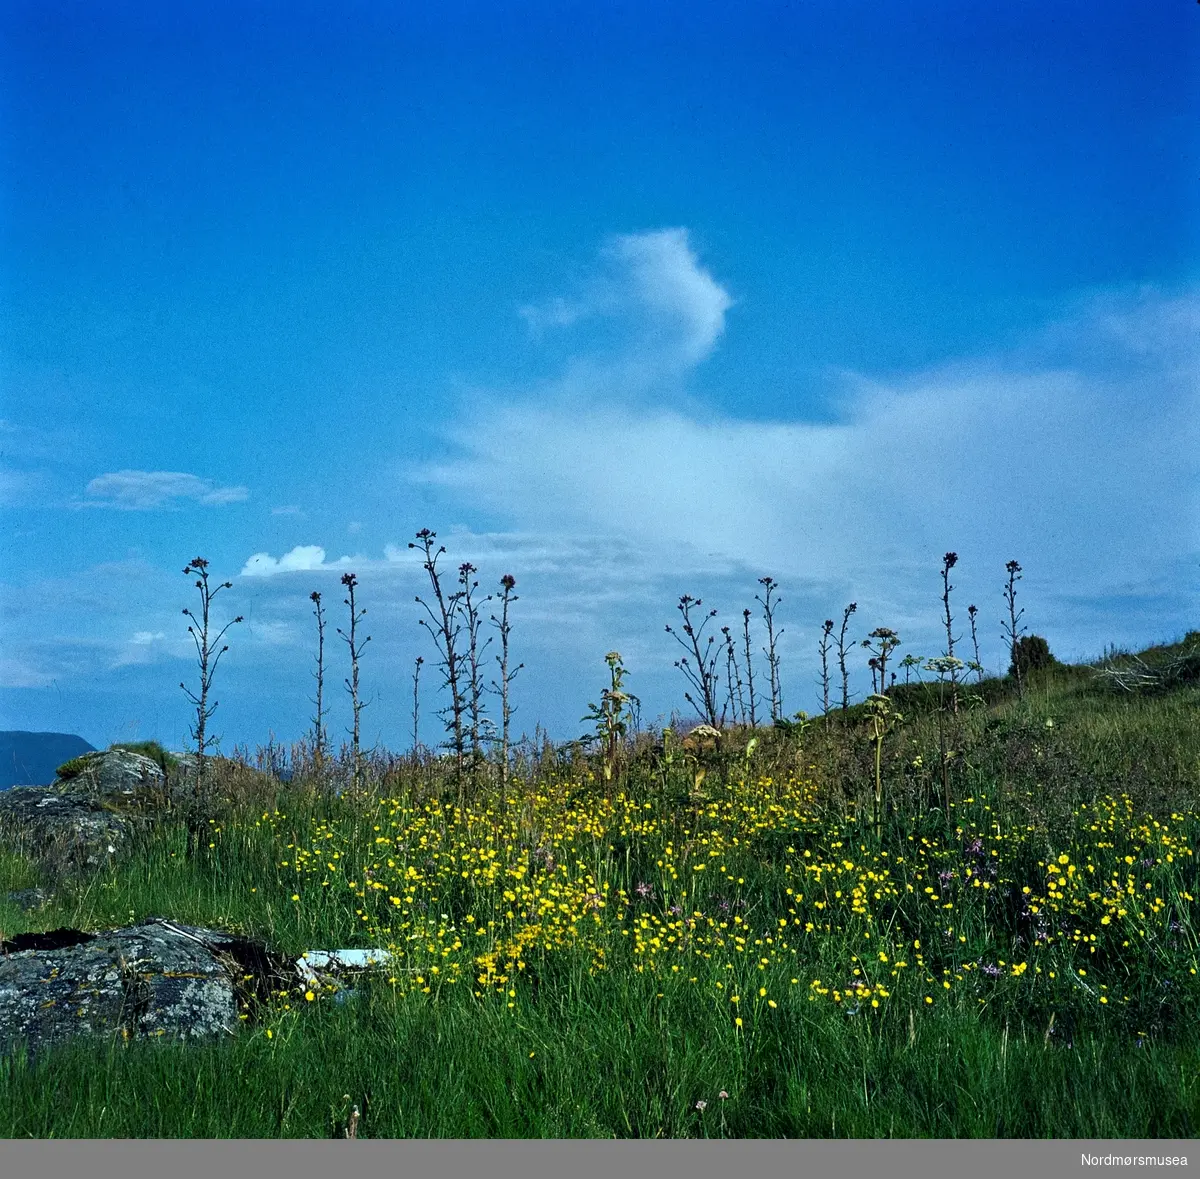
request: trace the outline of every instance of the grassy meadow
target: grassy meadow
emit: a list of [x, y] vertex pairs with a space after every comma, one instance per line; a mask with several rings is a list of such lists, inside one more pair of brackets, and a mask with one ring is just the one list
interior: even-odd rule
[[[28, 913], [0, 902], [4, 934], [59, 927], [105, 928], [154, 915], [258, 936], [280, 951], [389, 946], [395, 958], [343, 990], [283, 990], [220, 1044], [80, 1040], [30, 1064], [23, 1055], [0, 1061], [0, 1137], [324, 1137], [344, 1135], [356, 1108], [358, 1137], [1189, 1137], [1200, 1131], [1200, 953], [1195, 898], [1200, 887], [1200, 686], [1193, 680], [1128, 692], [1088, 667], [1054, 665], [1027, 674], [1022, 695], [1010, 678], [960, 681], [955, 712], [947, 682], [897, 683], [885, 697], [795, 722], [684, 739], [683, 728], [626, 736], [614, 761], [578, 746], [521, 745], [505, 789], [491, 771], [460, 792], [446, 758], [371, 756], [356, 790], [329, 789], [344, 764], [317, 769], [298, 747], [288, 783], [255, 771], [249, 755], [215, 764], [224, 809], [202, 838], [168, 817], [127, 860]], [[0, 893], [40, 884], [35, 866], [10, 850], [0, 857]], [[1197, 637], [1141, 654], [1150, 668], [1194, 647]]]

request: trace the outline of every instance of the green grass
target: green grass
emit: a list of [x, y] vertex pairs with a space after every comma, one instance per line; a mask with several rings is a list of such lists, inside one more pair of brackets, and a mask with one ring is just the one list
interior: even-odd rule
[[589, 987], [511, 1014], [478, 1004], [464, 991], [436, 1002], [401, 1002], [378, 982], [351, 1003], [292, 1014], [269, 1039], [259, 1030], [231, 1042], [188, 1047], [144, 1042], [70, 1045], [30, 1068], [22, 1058], [0, 1065], [0, 1134], [7, 1137], [330, 1137], [343, 1129], [353, 1103], [361, 1108], [363, 1137], [1068, 1137], [1073, 1138], [1192, 1137], [1200, 1126], [1200, 1074], [1195, 1046], [1118, 1044], [1105, 1037], [1077, 1039], [1072, 1048], [981, 1024], [968, 1012], [915, 1020], [910, 1034], [905, 1012], [892, 1021], [858, 1023], [832, 1012], [790, 1015], [767, 1036], [745, 1037], [687, 994], [659, 1000], [650, 986]]
[[[1085, 669], [1059, 666], [1031, 676], [1024, 701], [1003, 680], [965, 685], [959, 716], [937, 711], [939, 689], [925, 684], [895, 694], [905, 719], [884, 743], [885, 812], [877, 829], [870, 808], [875, 763], [856, 709], [799, 733], [765, 733], [749, 768], [738, 750], [695, 785], [695, 762], [664, 771], [651, 755], [636, 756], [623, 784], [631, 799], [622, 813], [579, 761], [565, 786], [559, 759], [535, 767], [529, 791], [504, 813], [491, 795], [465, 815], [441, 802], [453, 793], [427, 766], [391, 773], [372, 802], [333, 798], [298, 782], [241, 798], [193, 845], [184, 827], [163, 822], [129, 860], [59, 895], [47, 910], [26, 914], [0, 900], [0, 929], [103, 928], [157, 914], [261, 937], [283, 952], [393, 943], [407, 958], [393, 978], [377, 973], [341, 995], [284, 993], [229, 1040], [205, 1045], [87, 1040], [56, 1048], [31, 1065], [20, 1056], [0, 1061], [0, 1137], [324, 1137], [341, 1133], [353, 1105], [361, 1109], [360, 1137], [1189, 1137], [1200, 1131], [1200, 958], [1194, 908], [1200, 877], [1193, 849], [1200, 838], [1200, 687], [1136, 696], [1107, 687]], [[491, 947], [522, 926], [505, 884], [557, 897], [563, 916], [548, 911], [540, 941], [497, 961], [486, 983], [450, 970], [451, 945], [486, 927]], [[0, 853], [0, 893], [41, 883], [35, 867], [15, 852]], [[848, 892], [867, 870], [889, 880], [861, 915], [849, 906]], [[477, 876], [491, 849], [524, 872], [490, 885]], [[814, 784], [811, 814], [779, 785], [790, 769]], [[1016, 910], [1032, 897], [1051, 918], [1044, 945]], [[708, 913], [686, 955], [673, 940], [691, 911]], [[941, 807], [940, 749], [949, 749], [950, 821]], [[603, 883], [610, 904], [602, 917], [579, 899]], [[529, 868], [540, 846], [551, 847], [560, 866]], [[738, 784], [745, 769], [769, 782], [756, 792]], [[982, 883], [964, 846], [980, 839]], [[1062, 898], [1047, 888], [1062, 856]], [[368, 868], [388, 886], [376, 893], [364, 886]], [[635, 886], [650, 881], [655, 895], [638, 901]], [[408, 866], [423, 877], [404, 892]], [[1103, 892], [1115, 873], [1122, 891]]]

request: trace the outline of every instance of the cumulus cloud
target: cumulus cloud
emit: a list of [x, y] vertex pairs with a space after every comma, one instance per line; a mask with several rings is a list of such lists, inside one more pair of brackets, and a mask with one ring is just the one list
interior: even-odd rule
[[248, 499], [248, 490], [241, 486], [217, 486], [211, 481], [188, 473], [124, 470], [98, 476], [90, 481], [85, 490], [85, 499], [75, 505], [82, 507], [106, 507], [127, 510], [146, 510], [169, 506], [179, 500], [190, 500], [207, 505], [221, 505]]
[[[278, 559], [265, 552], [256, 553], [247, 559], [240, 575], [244, 577], [265, 577], [288, 572], [317, 570], [328, 567], [325, 562], [325, 549], [315, 545], [296, 546]], [[338, 563], [345, 563], [350, 559], [344, 556]]]

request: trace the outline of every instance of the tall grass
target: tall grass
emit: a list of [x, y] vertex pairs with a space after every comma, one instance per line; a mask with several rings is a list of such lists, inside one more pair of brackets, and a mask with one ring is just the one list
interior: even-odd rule
[[[1083, 669], [1057, 666], [1027, 674], [1020, 698], [1007, 681], [959, 682], [956, 715], [945, 684], [897, 685], [888, 696], [900, 720], [880, 739], [866, 704], [773, 729], [732, 729], [706, 745], [661, 732], [631, 739], [613, 775], [603, 752], [527, 747], [506, 784], [460, 801], [455, 765], [428, 754], [367, 764], [365, 792], [339, 796], [303, 757], [290, 784], [227, 762], [217, 767], [227, 804], [202, 840], [163, 822], [127, 861], [59, 893], [49, 909], [27, 913], [0, 901], [5, 934], [59, 926], [106, 927], [157, 914], [261, 937], [282, 952], [387, 944], [397, 958], [352, 988], [283, 991], [220, 1044], [86, 1041], [0, 1062], [0, 1136], [323, 1136], [343, 1134], [354, 1105], [362, 1111], [357, 1136], [847, 1136], [1188, 1137], [1200, 1129], [1200, 954], [1196, 913], [1200, 689], [1190, 686], [1150, 698], [1118, 693]], [[38, 883], [35, 866], [12, 851], [0, 857], [0, 893]]]

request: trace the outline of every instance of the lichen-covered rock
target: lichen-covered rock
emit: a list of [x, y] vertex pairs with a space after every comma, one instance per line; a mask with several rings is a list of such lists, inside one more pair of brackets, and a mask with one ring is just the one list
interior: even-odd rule
[[64, 929], [40, 934], [25, 934], [0, 944], [0, 1053], [9, 1053], [23, 1045], [31, 1059], [47, 1047], [86, 1034], [119, 1035], [123, 1038], [165, 1037], [202, 1040], [234, 1033], [243, 1013], [251, 1020], [274, 991], [295, 981], [288, 963], [258, 944], [224, 932], [151, 919], [134, 926], [95, 933]]
[[79, 773], [46, 786], [16, 786], [0, 794], [0, 841], [15, 844], [46, 867], [50, 875], [62, 875], [82, 869], [94, 869], [122, 852], [139, 829], [150, 825], [167, 807], [167, 780], [154, 760], [116, 748], [108, 752], [85, 754]]
[[153, 817], [130, 808], [125, 811], [109, 806], [79, 788], [16, 787], [0, 794], [0, 843], [15, 847], [41, 863], [50, 876], [56, 877], [100, 866], [125, 849], [136, 829], [149, 823]]
[[107, 799], [117, 802], [150, 792], [165, 793], [166, 781], [163, 771], [156, 761], [142, 754], [123, 749], [90, 752], [68, 763], [74, 771], [69, 778], [58, 777], [55, 784], [61, 788], [84, 790], [95, 797]]
[[32, 888], [9, 891], [5, 895], [7, 901], [25, 912], [30, 912], [42, 909], [49, 905], [53, 899], [53, 895], [41, 888]]
[[21, 786], [0, 793], [0, 844], [12, 844], [39, 862], [52, 878], [97, 869], [128, 850], [136, 836], [162, 818], [167, 811], [184, 803], [196, 809], [184, 761], [169, 779], [155, 760], [132, 751], [116, 749], [86, 754], [70, 763], [69, 777], [56, 779], [50, 786]]

